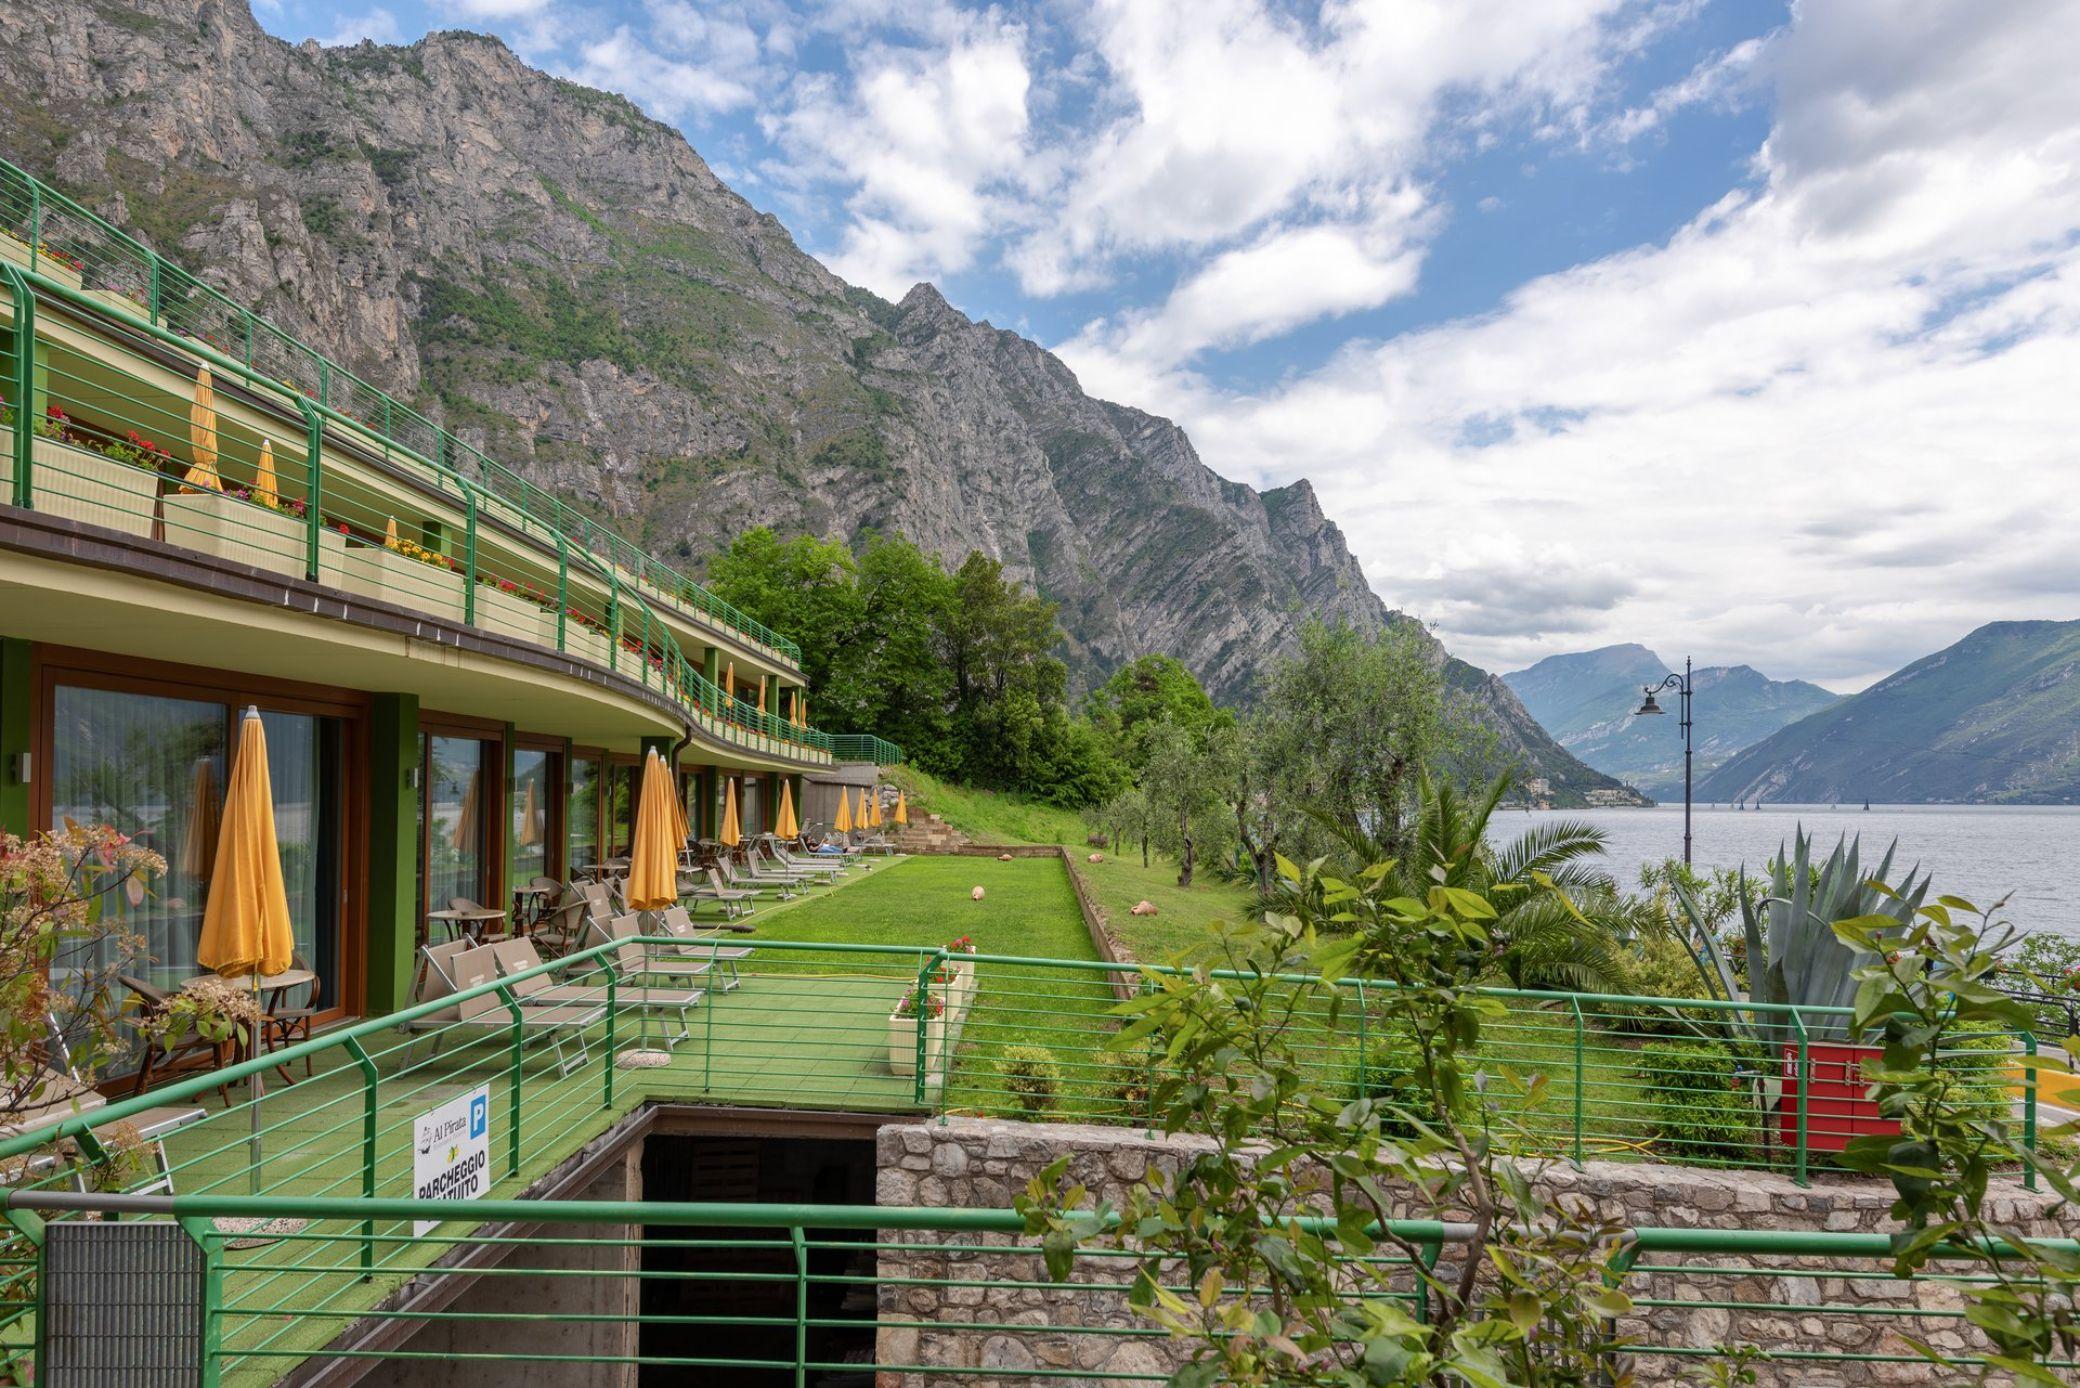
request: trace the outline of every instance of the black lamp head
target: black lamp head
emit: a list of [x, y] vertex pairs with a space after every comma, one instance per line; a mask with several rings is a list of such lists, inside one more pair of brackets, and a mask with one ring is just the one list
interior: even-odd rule
[[1658, 704], [1653, 690], [1649, 689], [1645, 692], [1645, 696], [1641, 706], [1635, 712], [1635, 716], [1661, 715], [1665, 712]]

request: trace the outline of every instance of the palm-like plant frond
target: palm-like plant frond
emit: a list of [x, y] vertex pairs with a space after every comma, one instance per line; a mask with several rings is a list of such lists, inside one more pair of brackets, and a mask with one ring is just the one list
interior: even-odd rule
[[1605, 855], [1610, 836], [1604, 829], [1578, 820], [1553, 820], [1537, 824], [1506, 845], [1492, 851], [1491, 875], [1496, 881], [1529, 883], [1534, 872], [1543, 873], [1560, 885], [1586, 889], [1614, 885], [1607, 871], [1584, 867], [1581, 860]]

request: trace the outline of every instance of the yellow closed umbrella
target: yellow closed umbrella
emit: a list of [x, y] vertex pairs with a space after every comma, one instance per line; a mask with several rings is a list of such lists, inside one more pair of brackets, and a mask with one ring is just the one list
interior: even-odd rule
[[394, 550], [399, 547], [399, 534], [395, 516], [387, 518], [386, 523], [384, 543], [387, 548]]
[[218, 448], [217, 418], [211, 372], [205, 365], [198, 370], [195, 393], [190, 412], [190, 443], [193, 462], [182, 479], [186, 487], [198, 490], [221, 491], [221, 480], [217, 470]]
[[791, 840], [799, 836], [800, 830], [792, 800], [791, 779], [782, 777], [775, 828], [776, 835], [783, 840]]
[[670, 777], [661, 757], [653, 750], [646, 759], [639, 795], [627, 888], [627, 902], [633, 910], [664, 910], [677, 902], [678, 845], [672, 839], [680, 821], [672, 805], [673, 795]]
[[853, 827], [849, 797], [840, 786], [838, 798], [838, 807], [832, 828], [837, 834], [849, 834]]
[[898, 826], [907, 826], [909, 822], [907, 812], [906, 792], [899, 788], [899, 796], [893, 814], [893, 822]]
[[735, 779], [730, 777], [725, 783], [726, 789], [724, 815], [718, 838], [725, 847], [735, 848], [742, 842], [742, 836], [737, 803]]
[[270, 440], [262, 439], [252, 499], [272, 509], [279, 507], [278, 478]]
[[478, 837], [479, 795], [482, 772], [478, 770], [472, 774], [450, 838], [451, 846], [459, 853], [468, 853], [475, 845]]
[[868, 807], [866, 790], [862, 787], [859, 791], [858, 807], [854, 817], [856, 827], [862, 831], [869, 827]]
[[516, 834], [516, 842], [522, 846], [531, 847], [539, 843], [542, 837], [536, 780], [530, 778], [525, 784], [519, 824]]
[[869, 802], [870, 815], [869, 826], [878, 830], [884, 823], [878, 784]]
[[255, 707], [249, 707], [243, 716], [225, 804], [202, 930], [196, 950], [197, 962], [228, 978], [279, 974], [291, 967], [295, 948], [276, 833], [264, 727]]
[[190, 811], [179, 857], [180, 870], [200, 884], [206, 884], [212, 875], [218, 838], [221, 830], [214, 758], [204, 757], [197, 760], [192, 778]]
[[667, 769], [667, 781], [671, 788], [677, 846], [682, 849], [691, 837], [691, 828], [687, 813], [684, 794], [676, 775]]

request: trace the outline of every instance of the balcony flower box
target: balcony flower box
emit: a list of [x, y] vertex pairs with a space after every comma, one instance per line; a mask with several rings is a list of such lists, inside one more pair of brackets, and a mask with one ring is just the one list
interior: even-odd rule
[[463, 574], [376, 544], [361, 544], [334, 531], [321, 537], [321, 581], [359, 595], [453, 622], [463, 621]]
[[[918, 1058], [918, 1023], [916, 1017], [903, 1015], [898, 1011], [889, 1017], [889, 1065], [892, 1075], [915, 1077]], [[929, 1019], [926, 1030], [925, 1061], [927, 1079], [936, 1081], [943, 1071], [947, 1040], [948, 1018], [943, 1015]]]
[[478, 627], [526, 642], [553, 647], [555, 643], [555, 616], [530, 599], [520, 594], [506, 591], [494, 585], [479, 583], [475, 597], [475, 620]]
[[114, 310], [140, 318], [149, 318], [150, 310], [148, 305], [127, 291], [108, 288], [88, 288], [83, 291], [84, 297]]
[[33, 257], [35, 262], [32, 267], [32, 252], [29, 243], [10, 231], [0, 230], [0, 259], [40, 274], [64, 287], [74, 290], [81, 289], [82, 280], [79, 268], [46, 249]]
[[[145, 468], [55, 439], [39, 436], [33, 440], [32, 477], [35, 508], [49, 514], [143, 537], [151, 535], [159, 489], [159, 476], [156, 470]], [[12, 503], [12, 429], [5, 430], [9, 480], [7, 500]]]
[[[609, 665], [611, 648], [608, 637], [602, 629], [584, 624], [574, 619], [566, 618], [564, 626], [564, 652], [576, 659], [584, 660], [604, 668]], [[547, 614], [550, 625], [549, 634], [553, 645], [555, 614]]]
[[220, 491], [172, 493], [164, 501], [165, 539], [170, 544], [292, 577], [301, 577], [306, 570], [307, 528], [303, 519], [287, 510], [276, 510]]

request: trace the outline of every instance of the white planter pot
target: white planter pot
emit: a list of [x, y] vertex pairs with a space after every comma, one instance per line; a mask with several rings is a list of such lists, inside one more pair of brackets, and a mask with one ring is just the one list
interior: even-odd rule
[[35, 255], [35, 265], [31, 265], [32, 255], [30, 245], [10, 234], [0, 233], [0, 259], [14, 264], [26, 270], [30, 269], [70, 289], [79, 290], [82, 282], [80, 272], [46, 255]]
[[[891, 1014], [889, 1021], [889, 1062], [891, 1073], [900, 1076], [915, 1076], [918, 1056], [917, 1018]], [[946, 1021], [944, 1016], [930, 1020], [927, 1026], [925, 1059], [927, 1078], [936, 1078], [942, 1070], [946, 1046]]]
[[120, 312], [140, 318], [149, 318], [150, 310], [148, 305], [124, 293], [110, 289], [88, 288], [83, 291], [84, 297]]
[[[576, 621], [566, 619], [564, 648], [567, 655], [604, 667], [609, 665], [610, 644], [606, 635], [599, 629], [583, 625]], [[550, 634], [554, 636], [553, 625]]]
[[46, 513], [143, 537], [151, 534], [159, 488], [159, 476], [155, 471], [134, 466], [48, 438], [34, 439], [32, 480], [35, 508]]
[[527, 598], [479, 583], [475, 596], [475, 621], [479, 627], [527, 642], [554, 647], [555, 642], [555, 616]]
[[369, 588], [380, 587], [380, 592], [358, 589], [366, 596], [379, 598], [400, 607], [457, 623], [463, 620], [463, 577], [459, 573], [417, 560], [382, 546], [370, 546], [361, 551], [361, 570]]
[[949, 962], [948, 969], [951, 976], [948, 1010], [956, 1019], [954, 1026], [957, 1032], [971, 1005], [977, 991], [976, 968], [972, 958], [956, 954]]
[[302, 577], [306, 568], [307, 526], [301, 518], [216, 492], [174, 493], [164, 499], [164, 534], [168, 543], [287, 576]]

